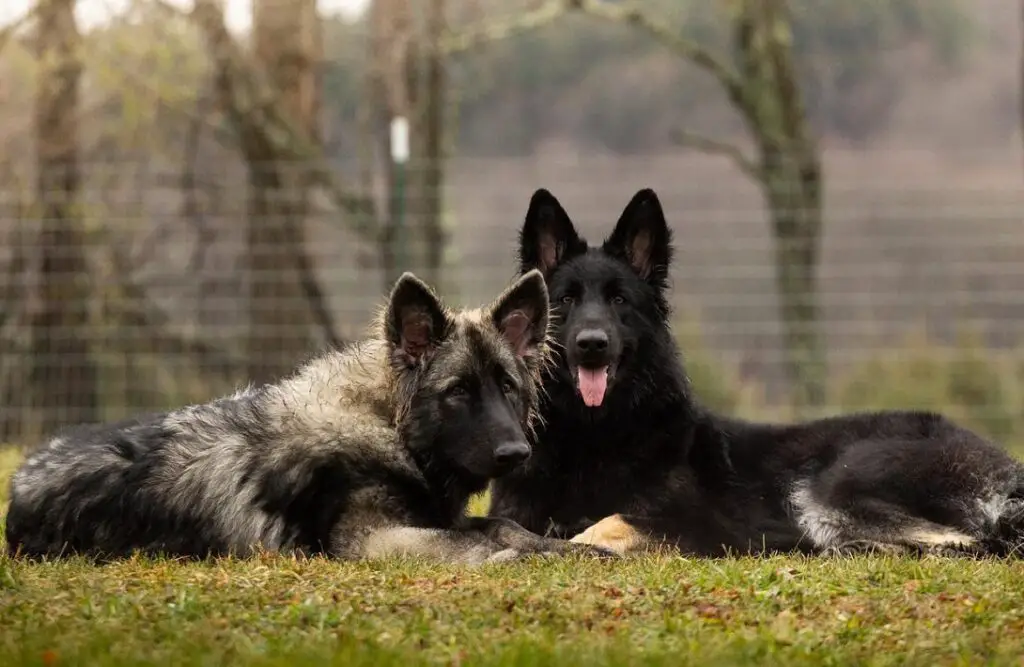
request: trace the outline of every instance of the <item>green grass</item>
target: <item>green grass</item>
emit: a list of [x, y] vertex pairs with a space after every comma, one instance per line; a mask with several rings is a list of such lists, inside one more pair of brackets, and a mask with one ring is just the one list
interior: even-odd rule
[[[420, 664], [551, 665], [728, 665], [742, 663], [794, 665], [853, 664], [1019, 664], [1024, 648], [1024, 564], [943, 560], [777, 558], [709, 560], [646, 557], [616, 562], [555, 559], [472, 569], [405, 561], [353, 564], [268, 557], [189, 564], [138, 559], [98, 567], [74, 560], [45, 564], [25, 564], [0, 557], [0, 665], [244, 664], [253, 665], [416, 665]], [[0, 483], [4, 491], [18, 455], [0, 451]]]

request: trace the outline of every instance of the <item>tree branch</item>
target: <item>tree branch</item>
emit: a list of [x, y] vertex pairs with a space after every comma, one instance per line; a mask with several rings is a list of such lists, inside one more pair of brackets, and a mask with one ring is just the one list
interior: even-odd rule
[[467, 51], [484, 44], [505, 39], [523, 33], [532, 31], [551, 23], [567, 13], [573, 3], [562, 0], [554, 0], [539, 7], [513, 17], [491, 22], [481, 22], [466, 30], [447, 34], [440, 40], [440, 52], [444, 55], [453, 55]]
[[[191, 227], [195, 236], [192, 253], [185, 270], [190, 275], [201, 276], [205, 267], [206, 253], [211, 244], [215, 242], [215, 234], [208, 221], [198, 200], [198, 179], [196, 174], [200, 139], [204, 125], [209, 123], [209, 108], [211, 100], [204, 90], [197, 98], [194, 112], [187, 115], [189, 121], [185, 141], [182, 172], [173, 183], [181, 190], [183, 198], [181, 220]], [[167, 239], [172, 227], [178, 224], [178, 219], [158, 222], [153, 232], [143, 238], [135, 259], [135, 266], [144, 265], [152, 261]]]
[[334, 315], [327, 306], [327, 300], [307, 253], [301, 252], [296, 255], [295, 259], [300, 287], [312, 312], [314, 319], [327, 342], [332, 348], [339, 349], [345, 346], [345, 342], [338, 333], [338, 327]]
[[[205, 37], [215, 63], [216, 93], [223, 108], [242, 139], [243, 149], [247, 146], [255, 153], [247, 156], [249, 163], [296, 161], [312, 165], [309, 170], [311, 183], [325, 188], [339, 207], [353, 216], [352, 229], [363, 238], [377, 241], [380, 235], [371, 198], [345, 194], [335, 182], [332, 174], [324, 163], [321, 152], [304, 132], [297, 130], [278, 103], [278, 99], [259, 71], [248, 64], [227, 31], [220, 8], [209, 0], [196, 0], [190, 16]], [[339, 337], [335, 319], [326, 304], [326, 299], [307, 254], [303, 248], [294, 255], [300, 287], [311, 309], [315, 321], [329, 344], [340, 348], [345, 342]], [[197, 123], [192, 126], [196, 131], [202, 120], [198, 109], [193, 116]], [[166, 7], [168, 11], [178, 12], [175, 7]], [[156, 0], [163, 7], [166, 3], [162, 0]]]
[[679, 130], [673, 133], [672, 139], [680, 145], [713, 155], [720, 155], [729, 159], [746, 175], [758, 183], [763, 183], [764, 177], [763, 171], [754, 160], [745, 155], [739, 147], [726, 142], [683, 130]]
[[601, 0], [560, 0], [567, 9], [578, 11], [606, 21], [631, 26], [641, 30], [679, 56], [712, 75], [724, 88], [730, 100], [747, 115], [751, 108], [745, 89], [744, 82], [738, 72], [721, 57], [713, 53], [695, 41], [684, 37], [665, 20], [647, 15], [639, 7], [614, 4]]
[[34, 6], [29, 11], [0, 29], [0, 52], [4, 49], [9, 41], [14, 37], [18, 30], [26, 24], [29, 20], [35, 16], [36, 10]]
[[211, 56], [228, 75], [221, 83], [228, 98], [226, 112], [238, 132], [256, 132], [261, 142], [274, 151], [276, 158], [308, 164], [312, 184], [323, 189], [338, 208], [351, 216], [349, 228], [362, 238], [377, 243], [379, 235], [375, 206], [371, 197], [347, 192], [338, 184], [332, 171], [320, 151], [311, 140], [295, 128], [280, 107], [277, 97], [258, 71], [251, 67], [227, 30], [220, 10], [212, 0], [196, 0], [190, 12], [185, 12], [164, 0], [154, 0], [155, 4], [171, 15], [189, 18], [200, 31], [210, 48]]
[[133, 268], [121, 245], [112, 239], [107, 245], [123, 298], [116, 304], [122, 325], [135, 327], [144, 332], [147, 338], [169, 353], [195, 357], [200, 366], [207, 368], [218, 368], [225, 372], [241, 368], [245, 361], [238, 354], [209, 343], [196, 336], [190, 336], [175, 331], [174, 320], [150, 299], [144, 287], [134, 277]]
[[215, 236], [198, 201], [196, 172], [203, 126], [212, 105], [205, 91], [198, 96], [194, 115], [189, 125], [184, 148], [183, 165], [180, 183], [184, 198], [182, 214], [185, 219], [190, 221], [196, 233], [196, 241], [187, 271], [195, 274], [201, 273], [205, 267], [206, 249], [215, 241]]

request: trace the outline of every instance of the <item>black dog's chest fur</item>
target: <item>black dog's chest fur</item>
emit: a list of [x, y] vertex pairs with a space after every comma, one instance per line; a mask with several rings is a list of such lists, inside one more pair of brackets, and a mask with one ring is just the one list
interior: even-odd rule
[[[539, 434], [534, 465], [537, 469], [551, 471], [555, 489], [562, 489], [561, 499], [551, 516], [557, 524], [574, 524], [582, 519], [596, 520], [610, 511], [615, 511], [619, 498], [637, 498], [637, 505], [645, 505], [641, 491], [663, 485], [668, 472], [686, 463], [685, 451], [673, 444], [671, 433], [645, 433], [647, 442], [639, 443], [630, 434], [598, 424], [556, 419]], [[617, 448], [634, 454], [628, 458], [619, 457], [607, 450]], [[630, 507], [635, 512], [640, 507]]]
[[[604, 517], [616, 513], [672, 517], [687, 528], [678, 532], [689, 535], [685, 550], [713, 554], [724, 546], [744, 550], [752, 543], [769, 539], [776, 548], [794, 548], [800, 535], [789, 522], [784, 503], [784, 477], [777, 478], [780, 484], [763, 485], [763, 465], [755, 463], [750, 470], [735, 470], [728, 449], [729, 439], [716, 422], [689, 418], [689, 407], [679, 402], [648, 413], [638, 410], [627, 419], [585, 420], [552, 411], [546, 425], [538, 431], [534, 457], [522, 471], [494, 482], [493, 513], [520, 521], [527, 529], [568, 538]], [[740, 440], [748, 450], [751, 433], [744, 433]]]

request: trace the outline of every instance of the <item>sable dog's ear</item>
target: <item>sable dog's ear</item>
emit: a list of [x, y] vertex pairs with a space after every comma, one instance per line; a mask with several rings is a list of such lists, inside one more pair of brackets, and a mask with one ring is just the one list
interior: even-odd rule
[[571, 220], [559, 202], [548, 190], [541, 188], [536, 191], [531, 198], [523, 227], [520, 233], [519, 244], [520, 273], [525, 274], [533, 269], [539, 269], [545, 278], [562, 262], [586, 251], [587, 245], [579, 236]]
[[659, 199], [652, 189], [643, 189], [636, 193], [624, 210], [612, 233], [602, 246], [607, 254], [625, 260], [644, 281], [663, 288], [667, 280], [672, 251], [671, 242], [671, 231], [668, 226]]
[[448, 335], [452, 322], [440, 300], [426, 284], [407, 271], [397, 281], [390, 295], [385, 318], [385, 334], [393, 357], [408, 367], [415, 366], [436, 349], [437, 345]]
[[549, 297], [544, 278], [539, 270], [534, 269], [528, 272], [505, 291], [491, 307], [491, 317], [494, 325], [504, 336], [518, 356], [525, 357], [535, 355], [540, 347], [546, 343], [549, 318]]

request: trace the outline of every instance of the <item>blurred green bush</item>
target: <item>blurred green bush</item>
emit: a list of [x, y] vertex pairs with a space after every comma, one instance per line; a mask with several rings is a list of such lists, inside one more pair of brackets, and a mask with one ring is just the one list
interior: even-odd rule
[[979, 334], [972, 331], [962, 331], [953, 345], [939, 345], [919, 333], [912, 334], [886, 352], [878, 354], [855, 365], [835, 383], [834, 404], [843, 411], [879, 409], [914, 408], [938, 411], [995, 440], [1009, 444], [1024, 437], [1024, 413], [1021, 400], [1021, 390], [1024, 373], [1020, 354], [986, 349]]
[[[1024, 350], [994, 350], [986, 347], [979, 331], [962, 330], [952, 344], [939, 344], [920, 332], [913, 332], [884, 349], [846, 366], [832, 377], [828, 413], [892, 409], [921, 409], [939, 412], [1004, 445], [1024, 448]], [[724, 413], [752, 419], [789, 420], [793, 415], [787, 408], [766, 400], [764, 387], [755, 382], [742, 382], [736, 369], [704, 344], [697, 319], [686, 317], [675, 329], [694, 389], [703, 404]]]

